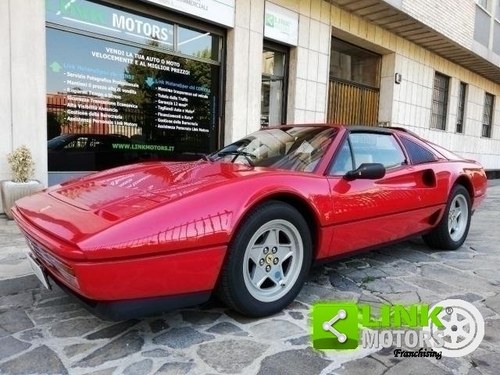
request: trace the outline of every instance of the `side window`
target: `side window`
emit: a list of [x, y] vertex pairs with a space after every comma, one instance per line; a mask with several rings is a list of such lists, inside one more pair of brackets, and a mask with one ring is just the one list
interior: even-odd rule
[[345, 140], [339, 152], [336, 156], [335, 160], [330, 170], [330, 174], [335, 175], [343, 175], [349, 171], [354, 169], [353, 164], [351, 153], [351, 149], [348, 140]]
[[406, 163], [405, 155], [395, 138], [390, 134], [368, 133], [353, 133], [349, 136], [354, 158], [354, 165], [355, 169], [364, 163], [381, 163], [387, 168], [396, 167]]
[[411, 160], [412, 164], [419, 164], [431, 162], [437, 160], [436, 156], [429, 150], [422, 146], [412, 141], [406, 137], [402, 136], [400, 139], [408, 154]]

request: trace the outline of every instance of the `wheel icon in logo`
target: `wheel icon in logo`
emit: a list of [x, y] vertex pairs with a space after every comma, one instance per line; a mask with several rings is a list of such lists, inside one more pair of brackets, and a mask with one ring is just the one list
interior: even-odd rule
[[437, 306], [441, 306], [442, 310], [437, 316], [444, 326], [443, 328], [439, 328], [431, 322], [427, 328], [433, 338], [439, 335], [442, 339], [443, 346], [439, 347], [435, 346], [434, 349], [442, 352], [442, 355], [448, 357], [460, 357], [472, 353], [480, 344], [484, 336], [484, 320], [481, 314], [477, 308], [467, 301], [456, 299], [449, 299], [436, 303], [430, 310]]

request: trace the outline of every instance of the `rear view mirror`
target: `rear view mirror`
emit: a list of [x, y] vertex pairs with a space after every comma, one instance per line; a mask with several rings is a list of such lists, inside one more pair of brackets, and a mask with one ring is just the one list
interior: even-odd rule
[[377, 163], [362, 163], [357, 169], [350, 171], [345, 174], [344, 178], [348, 180], [363, 179], [379, 179], [385, 176], [386, 169], [383, 164]]

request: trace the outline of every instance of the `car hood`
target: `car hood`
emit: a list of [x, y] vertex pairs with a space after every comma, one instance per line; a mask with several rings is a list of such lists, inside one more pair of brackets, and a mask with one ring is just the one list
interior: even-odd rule
[[198, 161], [197, 162], [173, 163], [145, 163], [127, 167], [122, 167], [95, 174], [58, 187], [49, 191], [48, 194], [60, 200], [84, 210], [105, 210], [120, 217], [128, 217], [157, 204], [175, 200], [188, 195], [193, 194], [250, 174], [263, 173], [262, 169], [258, 170], [239, 164], [217, 163]]
[[231, 181], [260, 173], [265, 173], [265, 169], [254, 168], [240, 164], [222, 163], [214, 163], [206, 161], [175, 163], [158, 162], [152, 163], [144, 163], [121, 167], [98, 173], [76, 180], [52, 187], [39, 194], [24, 198], [16, 202], [17, 211], [27, 220], [40, 229], [64, 240], [76, 244], [125, 220], [168, 203], [224, 185]]

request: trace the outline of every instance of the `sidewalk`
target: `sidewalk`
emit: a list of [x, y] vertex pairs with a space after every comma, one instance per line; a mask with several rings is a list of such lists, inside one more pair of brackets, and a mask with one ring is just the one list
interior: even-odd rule
[[0, 214], [0, 280], [8, 279], [16, 277], [28, 275], [32, 273], [31, 269], [26, 259], [27, 247], [26, 242], [20, 233], [15, 221], [7, 219], [6, 215]]
[[[0, 374], [7, 374], [212, 374], [361, 374], [365, 375], [422, 374], [498, 374], [500, 367], [500, 235], [500, 181], [492, 181], [487, 200], [474, 215], [468, 240], [459, 250], [448, 252], [432, 251], [419, 239], [387, 247], [315, 268], [296, 301], [283, 312], [264, 319], [247, 319], [214, 302], [211, 306], [181, 310], [151, 318], [114, 323], [97, 319], [59, 290], [46, 291], [31, 273], [25, 258], [26, 245], [15, 224], [0, 216]], [[312, 351], [310, 343], [309, 306], [316, 300], [337, 300], [369, 303], [375, 306], [385, 303], [433, 303], [449, 298], [457, 298], [472, 302], [480, 311], [486, 320], [486, 335], [478, 349], [468, 356], [459, 358], [394, 358], [391, 348], [384, 350], [357, 350], [345, 353]]]

